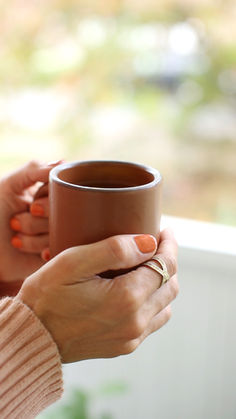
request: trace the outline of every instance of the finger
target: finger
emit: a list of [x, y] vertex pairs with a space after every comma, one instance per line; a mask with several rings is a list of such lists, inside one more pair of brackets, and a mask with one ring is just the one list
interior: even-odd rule
[[28, 212], [24, 212], [18, 214], [10, 220], [10, 226], [13, 231], [19, 232], [23, 234], [30, 235], [30, 236], [35, 235], [46, 233], [48, 233], [49, 229], [48, 223], [48, 218], [35, 217]]
[[[116, 279], [113, 284], [113, 288], [114, 286], [120, 287], [119, 280], [123, 282], [123, 287], [125, 286], [130, 289], [133, 289], [137, 299], [138, 299], [140, 306], [151, 296], [155, 291], [161, 287], [163, 276], [159, 273], [152, 269], [146, 266], [141, 266], [133, 271]], [[176, 274], [177, 268], [177, 262], [176, 257], [171, 254], [166, 254], [161, 254], [161, 259], [165, 262], [169, 276], [172, 277]], [[159, 255], [159, 251], [158, 249], [157, 255]]]
[[15, 236], [12, 237], [11, 242], [12, 246], [23, 252], [35, 254], [41, 254], [42, 250], [48, 247], [49, 241], [49, 236], [46, 234], [44, 234], [36, 236], [32, 236], [24, 235], [19, 233]]
[[[145, 295], [145, 290], [143, 287], [142, 297], [143, 301], [137, 298], [138, 294], [136, 294], [136, 305], [137, 306], [133, 305], [134, 310], [127, 309], [127, 302], [126, 300], [125, 305], [121, 311], [125, 314], [123, 322], [124, 327], [123, 329], [129, 338], [138, 338], [143, 335], [151, 323], [153, 319], [167, 307], [169, 306], [171, 302], [175, 299], [179, 291], [177, 276], [178, 275], [174, 275], [169, 282], [159, 289], [154, 292], [151, 296], [147, 297]], [[121, 289], [122, 284], [120, 284]], [[130, 296], [129, 299], [130, 302]]]
[[37, 182], [47, 182], [48, 180], [50, 170], [56, 165], [60, 163], [61, 161], [56, 162], [47, 164], [36, 161], [31, 161], [21, 168], [9, 175], [8, 180], [13, 191], [17, 194], [22, 193], [23, 190], [31, 186]]
[[160, 243], [158, 248], [158, 252], [156, 253], [160, 254], [158, 255], [165, 254], [172, 256], [177, 257], [178, 247], [176, 240], [173, 233], [171, 229], [168, 228], [168, 229], [163, 230], [161, 233], [160, 239]]
[[59, 267], [61, 275], [66, 281], [66, 273], [68, 269], [72, 270], [77, 278], [86, 277], [90, 277], [108, 270], [115, 270], [131, 268], [138, 265], [151, 257], [155, 253], [157, 245], [155, 237], [148, 235], [118, 235], [93, 244], [75, 247], [66, 250], [54, 258], [52, 261], [54, 269]]
[[[167, 229], [161, 232], [160, 243], [156, 255], [160, 257], [166, 265], [167, 271], [170, 277], [170, 278], [177, 273], [177, 244], [174, 236], [171, 230]], [[146, 266], [141, 266], [137, 271], [139, 275], [136, 278], [140, 283], [146, 281], [147, 289], [147, 293], [149, 284], [150, 286], [149, 293], [154, 291], [162, 285], [163, 276], [151, 268]], [[159, 266], [159, 263], [156, 264]]]
[[150, 322], [152, 317], [156, 316], [159, 313], [173, 301], [177, 296], [179, 292], [179, 286], [178, 282], [177, 275], [174, 275], [170, 280], [154, 292], [147, 300], [140, 311], [140, 315], [143, 317], [146, 317], [148, 323]]
[[41, 258], [46, 262], [48, 262], [50, 259], [50, 250], [47, 246], [47, 248], [43, 249], [41, 253]]
[[170, 320], [172, 314], [171, 307], [169, 304], [168, 306], [163, 309], [162, 311], [152, 318], [147, 328], [141, 337], [141, 343], [146, 337], [160, 329], [163, 326]]
[[129, 339], [125, 336], [123, 343], [124, 344], [119, 346], [121, 347], [120, 354], [123, 355], [129, 354], [135, 351], [140, 344], [151, 334], [155, 332], [165, 325], [170, 319], [171, 317], [171, 307], [167, 305], [162, 311], [152, 318], [150, 322], [146, 328], [141, 332], [143, 333], [138, 332], [135, 337], [132, 337], [132, 333], [128, 335]]
[[45, 183], [39, 187], [36, 192], [34, 196], [34, 200], [38, 200], [36, 199], [43, 197], [47, 197], [49, 192], [49, 184], [47, 183]]
[[49, 202], [48, 197], [43, 197], [45, 198], [40, 198], [34, 201], [30, 206], [30, 213], [35, 217], [41, 217], [48, 218], [49, 216]]

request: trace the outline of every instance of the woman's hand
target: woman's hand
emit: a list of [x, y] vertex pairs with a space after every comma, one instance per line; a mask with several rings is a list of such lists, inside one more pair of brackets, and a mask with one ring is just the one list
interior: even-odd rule
[[26, 280], [16, 298], [31, 308], [51, 334], [58, 347], [63, 363], [72, 362], [84, 359], [113, 357], [134, 351], [145, 338], [165, 324], [170, 319], [170, 303], [176, 296], [178, 292], [178, 284], [176, 274], [177, 245], [171, 232], [167, 230], [161, 233], [161, 241], [157, 253], [165, 261], [171, 278], [168, 282], [161, 286], [162, 276], [147, 267], [141, 266], [124, 275], [118, 276], [113, 279], [104, 279], [98, 274], [105, 271], [130, 268], [141, 264], [155, 255], [157, 243], [154, 237], [148, 235], [134, 236], [128, 235], [114, 237], [89, 245], [76, 247], [66, 250], [49, 262]]
[[[59, 162], [47, 165], [32, 161], [17, 171], [2, 179], [0, 183], [0, 274], [1, 288], [4, 284], [16, 281], [21, 281], [40, 267], [44, 263], [41, 257], [41, 253], [48, 245], [48, 199], [44, 197], [34, 201], [34, 195], [39, 186], [39, 182], [48, 182], [49, 171]], [[10, 293], [14, 294], [14, 285]], [[15, 287], [19, 287], [20, 282]]]

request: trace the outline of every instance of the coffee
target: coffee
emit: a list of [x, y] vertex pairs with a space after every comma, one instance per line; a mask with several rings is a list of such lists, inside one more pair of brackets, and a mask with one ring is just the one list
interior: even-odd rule
[[132, 184], [129, 182], [124, 182], [120, 183], [120, 182], [118, 179], [115, 183], [115, 180], [111, 180], [107, 179], [106, 181], [104, 180], [84, 180], [75, 182], [75, 185], [93, 188], [99, 188], [106, 189], [113, 188], [117, 189], [122, 188], [128, 188], [137, 186], [139, 186], [134, 183]]

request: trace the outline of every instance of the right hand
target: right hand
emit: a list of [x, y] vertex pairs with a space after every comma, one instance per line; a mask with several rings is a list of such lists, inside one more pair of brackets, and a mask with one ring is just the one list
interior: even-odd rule
[[176, 274], [176, 261], [177, 245], [171, 232], [167, 230], [161, 233], [161, 239], [157, 254], [165, 260], [171, 278], [167, 283], [160, 287], [162, 277], [157, 273], [146, 267], [142, 266], [127, 273], [116, 277], [111, 280], [102, 278], [98, 274], [105, 271], [130, 268], [141, 264], [152, 257], [156, 251], [156, 240], [151, 236], [145, 236], [153, 246], [148, 248], [148, 252], [141, 251], [132, 235], [115, 236], [93, 244], [70, 248], [58, 255], [26, 280], [16, 298], [31, 308], [51, 334], [58, 347], [63, 363], [72, 362], [84, 359], [113, 357], [133, 352], [145, 338], [165, 324], [170, 318], [170, 303], [176, 296], [178, 292], [178, 284]]

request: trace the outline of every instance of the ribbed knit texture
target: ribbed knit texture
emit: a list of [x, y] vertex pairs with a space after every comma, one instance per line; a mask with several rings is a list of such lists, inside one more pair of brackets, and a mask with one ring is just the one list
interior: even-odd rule
[[59, 399], [62, 394], [62, 374], [60, 356], [57, 347], [48, 331], [44, 327], [40, 321], [28, 307], [22, 303], [12, 298], [6, 298], [0, 301], [0, 419], [29, 419], [33, 418], [49, 405]]

